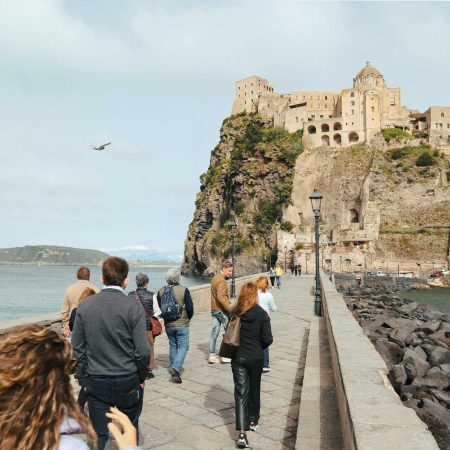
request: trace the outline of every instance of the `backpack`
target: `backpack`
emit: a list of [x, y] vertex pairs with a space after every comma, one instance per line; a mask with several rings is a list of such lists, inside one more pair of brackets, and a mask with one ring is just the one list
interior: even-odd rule
[[161, 317], [167, 322], [172, 322], [177, 320], [181, 317], [182, 313], [182, 306], [178, 302], [173, 291], [173, 286], [166, 286], [162, 295], [160, 305], [161, 313]]

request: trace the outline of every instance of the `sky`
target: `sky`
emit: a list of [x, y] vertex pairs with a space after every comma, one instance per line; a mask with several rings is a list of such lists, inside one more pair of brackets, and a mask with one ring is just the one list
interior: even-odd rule
[[[128, 0], [0, 0], [0, 247], [47, 244], [99, 249], [118, 254], [134, 252], [171, 259], [181, 257], [188, 226], [193, 216], [200, 175], [207, 169], [211, 151], [218, 142], [221, 121], [231, 113], [235, 81], [256, 74], [268, 79], [279, 93], [297, 90], [336, 90], [351, 87], [353, 78], [368, 60], [383, 73], [388, 86], [402, 88], [402, 104], [424, 111], [431, 105], [450, 106], [449, 76], [450, 72], [450, 3], [412, 2], [313, 2], [254, 0]], [[105, 152], [92, 151], [89, 145], [112, 141]]]

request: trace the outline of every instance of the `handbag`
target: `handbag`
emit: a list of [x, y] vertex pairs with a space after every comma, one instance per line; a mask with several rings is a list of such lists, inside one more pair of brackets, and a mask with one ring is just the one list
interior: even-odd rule
[[240, 325], [241, 325], [239, 316], [232, 316], [229, 322], [220, 347], [219, 354], [220, 357], [232, 359], [235, 357], [237, 350], [240, 344]]
[[147, 320], [151, 323], [153, 337], [156, 337], [162, 334], [162, 326], [159, 320], [155, 317], [149, 314], [148, 314], [147, 310], [143, 304], [142, 301], [136, 291], [135, 293], [135, 298], [140, 302], [144, 309], [146, 316]]

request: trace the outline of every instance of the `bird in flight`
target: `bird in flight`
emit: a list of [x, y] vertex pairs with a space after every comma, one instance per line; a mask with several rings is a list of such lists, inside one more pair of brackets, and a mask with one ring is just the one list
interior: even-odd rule
[[110, 142], [97, 146], [91, 145], [91, 148], [94, 150], [100, 151], [105, 150], [106, 146], [110, 145], [112, 143]]

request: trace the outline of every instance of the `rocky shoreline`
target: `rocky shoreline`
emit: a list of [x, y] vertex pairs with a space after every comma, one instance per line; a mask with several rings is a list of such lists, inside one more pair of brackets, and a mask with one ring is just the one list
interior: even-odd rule
[[414, 409], [422, 421], [426, 423], [441, 449], [450, 449], [450, 322], [449, 315], [431, 309], [427, 306], [418, 304], [410, 300], [402, 300], [395, 295], [395, 289], [386, 291], [379, 288], [372, 288], [360, 286], [341, 289], [348, 307], [386, 363], [389, 370], [389, 378], [393, 387], [406, 406]]

